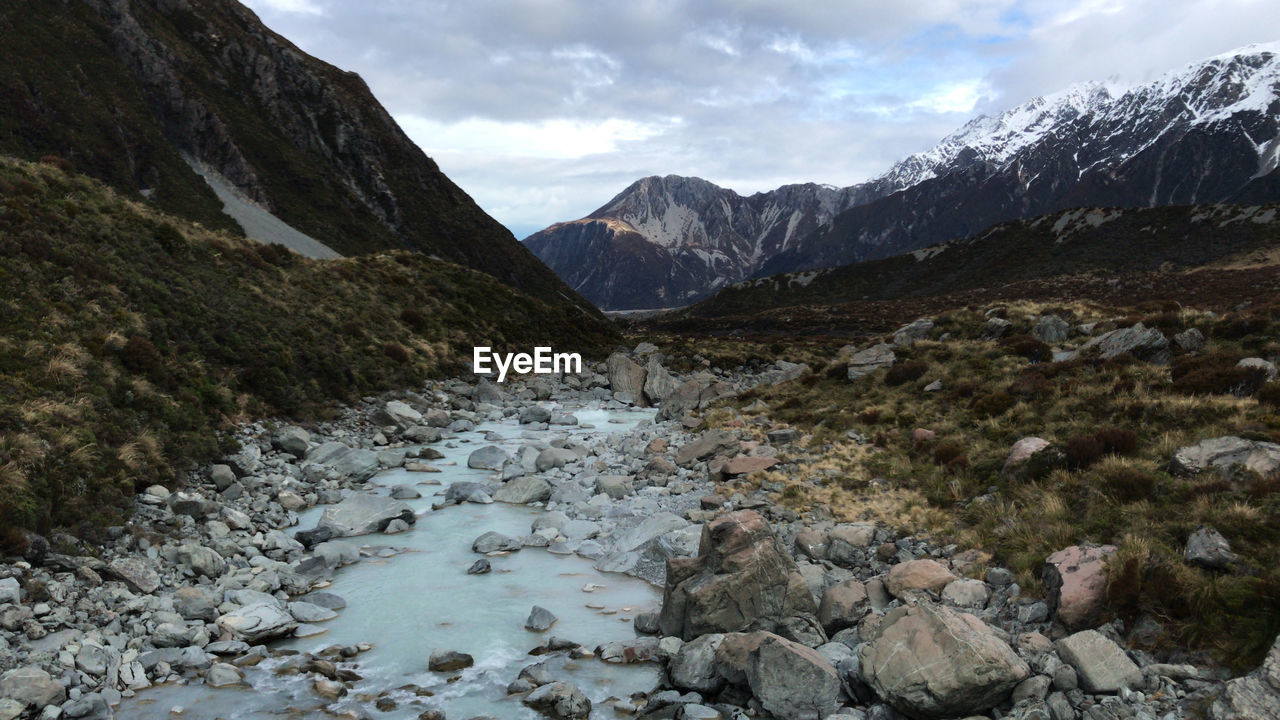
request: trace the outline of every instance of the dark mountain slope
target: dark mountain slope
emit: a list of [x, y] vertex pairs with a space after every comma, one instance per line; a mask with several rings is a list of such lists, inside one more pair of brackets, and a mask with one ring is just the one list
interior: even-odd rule
[[0, 4], [0, 50], [8, 60], [0, 88], [0, 152], [30, 159], [53, 154], [132, 197], [152, 196], [157, 208], [216, 227], [230, 227], [210, 191], [183, 160], [184, 155], [222, 176], [242, 194], [301, 231], [348, 255], [397, 248], [422, 251], [471, 266], [544, 298], [577, 298], [503, 228], [485, 213], [406, 137], [359, 77], [312, 58], [263, 26], [252, 12], [232, 0], [69, 0]]

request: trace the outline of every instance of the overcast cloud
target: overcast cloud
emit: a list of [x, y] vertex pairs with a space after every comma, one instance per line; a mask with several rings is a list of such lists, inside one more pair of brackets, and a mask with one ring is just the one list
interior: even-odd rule
[[913, 2], [744, 0], [529, 0], [521, 2], [420, 0], [243, 0], [272, 28], [315, 56], [361, 75], [407, 133], [487, 211], [522, 237], [549, 224], [586, 215], [639, 177], [656, 174], [696, 175], [746, 194], [797, 181], [849, 185], [878, 175], [903, 156], [927, 148], [978, 113], [998, 111], [1080, 81], [1111, 78], [1139, 82], [1174, 67], [1250, 43], [1277, 40], [1273, 0], [918, 0]]

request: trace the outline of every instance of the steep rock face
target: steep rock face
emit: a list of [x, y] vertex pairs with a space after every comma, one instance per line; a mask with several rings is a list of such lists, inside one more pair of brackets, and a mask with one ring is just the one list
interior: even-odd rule
[[221, 215], [221, 204], [188, 162], [225, 179], [242, 197], [345, 255], [402, 247], [423, 251], [481, 270], [545, 299], [577, 298], [408, 139], [359, 77], [309, 56], [264, 26], [252, 12], [233, 0], [76, 0], [54, 4], [6, 3], [0, 10], [0, 48], [6, 57], [20, 58], [0, 82], [0, 98], [9, 109], [0, 120], [0, 153], [33, 159], [48, 155], [64, 158], [75, 169], [106, 181], [134, 199], [148, 198], [165, 212], [234, 230], [236, 224]]
[[680, 306], [705, 297], [721, 287], [751, 275], [766, 260], [831, 220], [837, 212], [863, 200], [865, 193], [855, 188], [839, 189], [815, 184], [789, 185], [767, 193], [744, 196], [701, 179], [673, 176], [642, 178], [586, 218], [552, 226], [525, 239], [526, 245], [574, 288], [601, 307], [612, 310]]
[[[526, 239], [528, 246], [571, 285], [603, 308], [675, 307], [694, 302], [740, 280], [878, 259], [979, 233], [996, 224], [1087, 206], [1135, 208], [1225, 202], [1257, 203], [1280, 200], [1280, 45], [1251, 46], [1175, 70], [1150, 83], [1125, 88], [1090, 82], [1030, 101], [993, 117], [979, 116], [928, 151], [910, 156], [870, 182], [845, 188], [796, 184], [746, 197], [696, 178], [670, 176], [642, 178], [584, 220], [552, 226]], [[577, 224], [607, 220], [588, 241]]]

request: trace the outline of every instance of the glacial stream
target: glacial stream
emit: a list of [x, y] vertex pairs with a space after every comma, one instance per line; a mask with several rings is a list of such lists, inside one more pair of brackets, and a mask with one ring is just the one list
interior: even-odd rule
[[[331, 705], [312, 691], [312, 675], [277, 675], [278, 659], [269, 659], [246, 671], [246, 687], [211, 689], [198, 682], [149, 688], [123, 703], [118, 715], [141, 720], [311, 718], [360, 707], [372, 718], [415, 719], [426, 708], [442, 709], [449, 720], [486, 716], [503, 719], [540, 717], [504, 691], [523, 667], [542, 659], [526, 653], [553, 636], [582, 643], [589, 650], [602, 643], [635, 637], [631, 620], [637, 612], [656, 609], [661, 602], [659, 589], [633, 577], [597, 572], [588, 559], [531, 548], [491, 559], [492, 573], [468, 576], [466, 569], [481, 556], [471, 551], [472, 540], [489, 529], [514, 537], [526, 535], [540, 510], [501, 503], [459, 505], [431, 511], [437, 492], [453, 482], [483, 480], [493, 473], [466, 468], [467, 455], [478, 448], [493, 443], [513, 454], [525, 442], [566, 434], [599, 436], [625, 433], [653, 412], [571, 409], [582, 425], [527, 433], [512, 417], [501, 423], [487, 422], [450, 440], [431, 445], [446, 457], [430, 462], [444, 472], [418, 473], [397, 469], [383, 471], [370, 481], [371, 486], [415, 485], [423, 497], [406, 501], [420, 515], [414, 528], [396, 535], [369, 535], [341, 541], [357, 546], [403, 548], [404, 552], [385, 558], [365, 556], [359, 563], [338, 570], [326, 591], [342, 596], [348, 605], [334, 619], [321, 624], [327, 631], [314, 637], [278, 641], [271, 646], [313, 653], [332, 645], [373, 644], [373, 648], [355, 658], [362, 680], [355, 683], [348, 695]], [[659, 674], [653, 665], [612, 665], [593, 658], [574, 660], [550, 659], [556, 677], [576, 683], [593, 702], [593, 717], [612, 717], [607, 700], [654, 688]], [[427, 660], [433, 650], [456, 650], [474, 655], [476, 665], [456, 673], [430, 673]], [[560, 619], [548, 632], [536, 634], [523, 628], [533, 605], [545, 607]], [[373, 698], [387, 690], [398, 705], [391, 711], [376, 710]], [[324, 506], [302, 512], [298, 528], [313, 528]], [[417, 697], [406, 685], [427, 689], [431, 697]], [[504, 437], [503, 443], [483, 439], [490, 431]], [[437, 480], [443, 485], [416, 485]]]

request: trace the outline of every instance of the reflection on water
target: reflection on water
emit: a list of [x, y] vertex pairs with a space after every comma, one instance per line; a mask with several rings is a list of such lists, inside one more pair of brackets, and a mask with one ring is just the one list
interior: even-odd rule
[[[313, 653], [331, 645], [373, 644], [373, 649], [358, 656], [358, 680], [348, 696], [327, 707], [337, 712], [358, 707], [380, 719], [416, 718], [425, 708], [439, 708], [452, 720], [488, 715], [500, 718], [537, 718], [504, 690], [523, 667], [540, 659], [526, 653], [552, 636], [578, 641], [590, 649], [601, 643], [634, 637], [631, 621], [635, 613], [658, 606], [658, 590], [634, 578], [596, 572], [588, 560], [531, 549], [491, 558], [492, 573], [468, 576], [465, 571], [479, 557], [469, 549], [474, 538], [489, 529], [513, 536], [528, 534], [537, 511], [520, 506], [466, 504], [431, 512], [437, 485], [417, 485], [424, 497], [407, 501], [421, 515], [414, 529], [394, 536], [373, 535], [341, 541], [358, 546], [387, 545], [404, 551], [386, 559], [367, 558], [340, 571], [326, 590], [344, 597], [348, 605], [320, 636], [276, 642], [275, 647]], [[175, 705], [184, 708], [181, 718], [251, 719], [326, 716], [325, 705], [311, 690], [311, 677], [275, 674], [284, 661], [272, 658], [247, 672], [252, 689], [209, 689], [200, 684], [158, 687], [142, 692], [120, 709], [121, 717], [169, 718]], [[525, 440], [526, 431], [512, 423], [485, 423], [445, 445], [435, 445], [446, 457], [433, 462], [443, 473], [412, 473], [399, 469], [384, 472], [370, 482], [382, 488], [425, 481], [452, 482], [482, 479], [490, 473], [465, 468], [467, 454], [486, 444], [500, 444], [511, 453]], [[591, 658], [574, 660], [558, 656], [546, 659], [555, 676], [575, 682], [596, 704], [594, 716], [611, 717], [605, 700], [653, 688], [659, 674], [653, 665], [617, 666]], [[563, 428], [533, 434], [546, 439], [569, 431], [577, 435], [622, 433], [653, 414], [649, 411], [608, 412], [575, 411], [581, 422], [595, 428]], [[432, 650], [455, 650], [472, 654], [476, 665], [456, 673], [432, 673], [426, 668]], [[547, 633], [534, 633], [523, 628], [532, 605], [544, 606], [560, 619]], [[300, 527], [313, 527], [324, 508], [313, 508], [300, 515]], [[372, 701], [386, 692], [397, 708], [375, 711]], [[502, 443], [483, 440], [487, 431], [502, 435]]]

